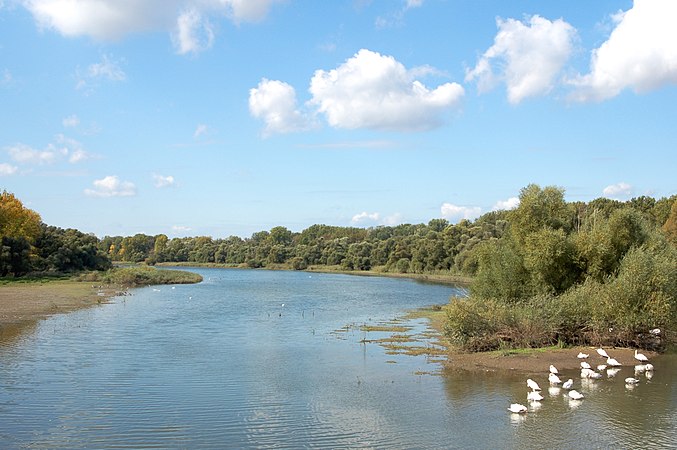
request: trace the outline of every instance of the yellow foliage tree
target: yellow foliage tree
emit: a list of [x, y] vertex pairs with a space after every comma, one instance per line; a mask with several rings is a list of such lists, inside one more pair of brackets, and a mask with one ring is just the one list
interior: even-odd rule
[[25, 238], [32, 244], [38, 236], [40, 232], [41, 217], [34, 211], [25, 207], [20, 200], [11, 193], [4, 191], [0, 195], [0, 239], [4, 237], [13, 238]]

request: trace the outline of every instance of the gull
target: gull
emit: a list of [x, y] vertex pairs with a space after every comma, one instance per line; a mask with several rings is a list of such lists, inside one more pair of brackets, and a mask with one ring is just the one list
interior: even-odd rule
[[648, 363], [644, 366], [646, 372], [649, 372], [654, 370], [654, 366], [652, 364]]
[[634, 353], [634, 358], [639, 361], [642, 362], [648, 362], [648, 358], [643, 354], [642, 353], [638, 353], [636, 349]]
[[551, 364], [549, 368], [550, 373], [554, 374], [558, 374], [559, 373], [556, 367], [555, 366]]
[[584, 398], [583, 394], [573, 389], [569, 391], [568, 395], [571, 399], [576, 400], [580, 400]]
[[607, 365], [605, 364], [601, 364], [597, 366], [597, 370], [602, 371], [606, 369], [607, 367]]
[[618, 367], [622, 365], [622, 364], [615, 359], [610, 357], [607, 360], [607, 364], [614, 367]]
[[567, 381], [563, 383], [562, 387], [567, 390], [572, 388], [573, 386], [573, 379], [568, 379]]
[[659, 328], [655, 328], [651, 330], [650, 329], [649, 333], [656, 336], [660, 335], [661, 331]]
[[541, 389], [539, 386], [535, 381], [531, 379], [527, 379], [526, 383], [529, 388], [533, 390], [531, 391], [540, 391]]
[[605, 350], [601, 348], [599, 348], [596, 350], [599, 355], [605, 358], [609, 358], [609, 356]]
[[527, 412], [527, 407], [523, 405], [516, 403], [512, 403], [508, 409], [510, 412], [515, 413], [521, 414]]
[[577, 358], [581, 359], [585, 359], [589, 357], [589, 354], [586, 354], [582, 352], [578, 352], [580, 353], [577, 356]]
[[590, 369], [592, 368], [590, 364], [584, 361], [583, 360], [580, 364], [581, 368], [586, 369]]
[[636, 378], [630, 377], [629, 377], [625, 379], [625, 383], [629, 385], [638, 384], [640, 380]]
[[530, 391], [532, 392], [528, 392], [527, 399], [529, 401], [535, 401], [537, 402], [543, 400], [544, 398], [539, 392], [535, 391]]
[[548, 378], [551, 385], [561, 384], [562, 383], [560, 379], [556, 374], [552, 373], [550, 373]]

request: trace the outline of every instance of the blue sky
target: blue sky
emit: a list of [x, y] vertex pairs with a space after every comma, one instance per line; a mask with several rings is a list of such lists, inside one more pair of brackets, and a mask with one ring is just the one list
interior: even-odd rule
[[670, 0], [571, 0], [567, 1], [351, 0], [0, 0], [0, 187], [14, 193], [49, 224], [103, 235], [164, 234], [171, 236], [245, 236], [280, 225], [297, 232], [317, 223], [344, 226], [368, 226], [422, 223], [442, 217], [454, 222], [496, 209], [514, 207], [520, 189], [530, 183], [563, 187], [568, 201], [588, 201], [602, 196], [624, 200], [641, 195], [660, 197], [677, 194], [677, 2]]

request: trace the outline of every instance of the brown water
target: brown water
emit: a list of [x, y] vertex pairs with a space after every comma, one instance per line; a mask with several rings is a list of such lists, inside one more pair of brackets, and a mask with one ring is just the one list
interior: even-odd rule
[[[48, 319], [20, 339], [0, 344], [0, 448], [613, 448], [668, 447], [677, 441], [676, 359], [670, 355], [656, 359], [653, 379], [642, 375], [640, 384], [630, 391], [622, 380], [633, 373], [632, 368], [622, 368], [615, 378], [607, 378], [582, 386], [577, 374], [568, 374], [587, 398], [577, 403], [570, 403], [560, 392], [547, 393], [541, 407], [520, 417], [506, 411], [511, 402], [527, 403], [523, 375], [456, 372], [440, 376], [422, 374], [440, 371], [441, 366], [427, 358], [386, 354], [381, 345], [360, 343], [364, 338], [380, 338], [382, 333], [359, 331], [360, 324], [379, 324], [401, 316], [408, 309], [446, 302], [455, 289], [405, 280], [287, 272], [199, 269], [206, 281], [198, 285], [140, 289], [110, 304]], [[409, 321], [414, 333], [426, 331], [424, 319]], [[546, 375], [537, 380], [545, 387]]]

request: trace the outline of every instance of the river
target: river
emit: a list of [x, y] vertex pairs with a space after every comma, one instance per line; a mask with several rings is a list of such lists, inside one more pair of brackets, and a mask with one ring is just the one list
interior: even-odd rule
[[[0, 448], [548, 448], [612, 448], [668, 447], [677, 442], [677, 360], [672, 356], [657, 357], [653, 377], [640, 376], [640, 383], [633, 389], [626, 388], [622, 380], [634, 372], [629, 366], [613, 377], [578, 386], [587, 398], [572, 404], [559, 392], [544, 391], [542, 406], [518, 417], [506, 411], [511, 402], [527, 403], [524, 376], [509, 373], [445, 372], [436, 358], [388, 353], [381, 345], [363, 342], [388, 333], [364, 330], [361, 325], [379, 325], [400, 321], [406, 310], [446, 302], [457, 288], [399, 279], [254, 270], [192, 269], [203, 275], [205, 281], [199, 284], [140, 288], [107, 304], [49, 318], [17, 340], [0, 344]], [[415, 335], [425, 333], [428, 325], [421, 318], [404, 321]]]

